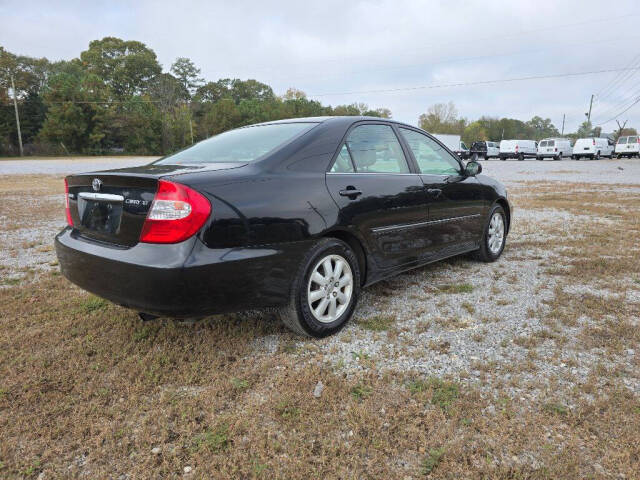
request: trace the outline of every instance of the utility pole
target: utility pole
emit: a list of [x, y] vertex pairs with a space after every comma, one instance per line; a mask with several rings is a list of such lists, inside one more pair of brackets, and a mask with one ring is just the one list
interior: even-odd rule
[[17, 96], [14, 81], [13, 75], [11, 75], [11, 82], [13, 93], [13, 98], [15, 113], [17, 129], [19, 145], [20, 155], [22, 158], [23, 154], [23, 146], [22, 141], [20, 124], [18, 108], [17, 103]]
[[592, 106], [594, 97], [594, 93], [593, 95], [592, 93], [590, 101], [589, 111], [587, 115], [587, 121], [590, 122], [591, 114], [592, 110]]
[[616, 141], [621, 136], [622, 132], [624, 129], [628, 120], [625, 120], [623, 124], [621, 126], [620, 123], [616, 118], [616, 122], [618, 125], [619, 129], [618, 134], [616, 138]]
[[564, 135], [565, 120], [566, 114], [563, 114], [562, 128], [561, 135], [561, 136], [565, 136]]

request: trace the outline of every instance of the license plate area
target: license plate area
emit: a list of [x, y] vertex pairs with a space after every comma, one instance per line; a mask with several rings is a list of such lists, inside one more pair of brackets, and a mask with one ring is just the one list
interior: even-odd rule
[[81, 220], [81, 224], [85, 229], [102, 234], [111, 235], [115, 235], [119, 232], [123, 209], [124, 197], [119, 195], [105, 194], [99, 194], [87, 192], [81, 192], [78, 196], [78, 212]]

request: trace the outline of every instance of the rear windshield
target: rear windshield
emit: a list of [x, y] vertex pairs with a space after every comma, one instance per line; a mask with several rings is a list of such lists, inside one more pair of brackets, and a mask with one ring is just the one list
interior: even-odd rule
[[626, 144], [627, 142], [627, 137], [620, 137], [617, 143], [620, 144]]
[[638, 139], [638, 137], [634, 136], [630, 136], [632, 137], [628, 137], [628, 143], [637, 143]]
[[547, 146], [547, 141], [541, 141], [539, 145], [540, 147], [544, 147]]
[[250, 162], [259, 158], [273, 150], [277, 147], [291, 140], [296, 136], [312, 128], [317, 123], [281, 123], [242, 128], [225, 132], [198, 143], [193, 146], [157, 161], [156, 164], [172, 164], [233, 163], [243, 163]]
[[481, 150], [486, 149], [485, 142], [481, 141], [477, 142], [474, 142], [471, 147], [472, 149], [477, 150]]

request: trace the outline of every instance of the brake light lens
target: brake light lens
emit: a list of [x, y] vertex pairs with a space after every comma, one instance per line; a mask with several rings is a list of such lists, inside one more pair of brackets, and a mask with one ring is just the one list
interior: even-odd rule
[[71, 216], [69, 198], [69, 191], [68, 182], [66, 178], [64, 179], [65, 193], [65, 209], [67, 224], [72, 227], [73, 227], [73, 220]]
[[146, 243], [176, 243], [186, 240], [199, 231], [211, 214], [211, 204], [203, 195], [184, 185], [159, 179], [158, 189], [151, 206], [141, 232], [140, 241]]
[[595, 139], [593, 139], [593, 144], [595, 147], [596, 144]]
[[515, 151], [517, 152], [519, 147], [518, 146], [517, 144], [515, 147]]

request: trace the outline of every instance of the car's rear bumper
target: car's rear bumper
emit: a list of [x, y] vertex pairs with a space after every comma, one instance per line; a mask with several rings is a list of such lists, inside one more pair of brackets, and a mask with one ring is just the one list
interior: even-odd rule
[[61, 270], [65, 277], [80, 287], [117, 304], [140, 311], [163, 316], [190, 317], [280, 305], [288, 301], [293, 277], [304, 254], [312, 242], [296, 242], [270, 247], [210, 249], [195, 237], [178, 244], [165, 245], [140, 243], [131, 248], [121, 249], [95, 243], [75, 235], [69, 227], [56, 235], [55, 246]]

